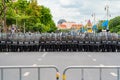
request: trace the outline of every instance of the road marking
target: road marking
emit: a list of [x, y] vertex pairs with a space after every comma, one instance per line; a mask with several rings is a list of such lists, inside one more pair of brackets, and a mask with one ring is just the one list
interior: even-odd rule
[[93, 57], [90, 55], [88, 55], [88, 57]]
[[96, 61], [96, 59], [91, 59], [94, 61]]
[[30, 72], [25, 72], [23, 76], [25, 77], [30, 75]]
[[36, 64], [31, 65], [34, 67], [35, 67], [38, 65]]
[[38, 61], [41, 61], [43, 59], [39, 58], [38, 57]]
[[110, 74], [115, 77], [117, 76], [117, 74], [113, 72], [110, 73]]
[[47, 52], [46, 52], [41, 56], [44, 57], [47, 55]]
[[5, 53], [6, 55], [10, 53]]

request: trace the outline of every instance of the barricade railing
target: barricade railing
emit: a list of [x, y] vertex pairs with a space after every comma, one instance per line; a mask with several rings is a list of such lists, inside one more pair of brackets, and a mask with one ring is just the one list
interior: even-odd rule
[[[56, 66], [52, 65], [47, 65], [49, 66], [45, 65], [41, 65], [43, 66], [0, 66], [0, 69], [1, 73], [0, 71], [1, 75], [0, 73], [1, 80], [4, 80], [4, 70], [10, 69], [11, 70], [18, 69], [19, 73], [18, 72], [19, 78], [19, 80], [22, 80], [22, 70], [25, 69], [37, 69], [37, 76], [38, 74], [37, 80], [41, 80], [40, 76], [41, 77], [40, 69], [54, 69], [56, 72], [55, 76], [57, 77], [54, 79], [59, 80], [60, 75], [59, 72], [58, 68]], [[7, 77], [6, 75], [5, 77]], [[8, 78], [8, 80], [9, 80], [9, 79]]]
[[[69, 70], [73, 70], [74, 68], [74, 70], [81, 69], [81, 80], [85, 80], [84, 77], [84, 70], [87, 69], [87, 70], [90, 69], [98, 69], [99, 71], [99, 80], [102, 80], [102, 73], [103, 69], [116, 69], [117, 73], [116, 75], [117, 79], [118, 80], [120, 80], [120, 69], [119, 71], [120, 67], [120, 66], [70, 66], [66, 68], [63, 72], [63, 76], [62, 80], [67, 80], [66, 72]], [[71, 77], [70, 75], [69, 77]]]

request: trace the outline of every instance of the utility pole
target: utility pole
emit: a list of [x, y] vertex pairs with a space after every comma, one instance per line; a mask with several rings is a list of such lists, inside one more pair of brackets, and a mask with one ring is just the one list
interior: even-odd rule
[[[96, 14], [94, 13], [92, 14], [93, 20], [93, 26], [95, 26], [96, 22]], [[95, 33], [95, 30], [92, 30], [93, 33]]]
[[93, 19], [93, 23], [95, 26], [96, 20], [96, 14], [94, 13], [92, 15]]
[[107, 19], [108, 21], [109, 19], [109, 5], [106, 5], [105, 8]]
[[4, 10], [3, 15], [4, 13], [3, 22], [3, 29], [5, 33], [7, 32], [6, 21], [6, 7], [5, 0], [2, 0]]
[[[109, 19], [109, 7], [108, 3], [105, 7], [106, 15], [108, 21]], [[108, 25], [107, 30], [109, 30], [109, 26]]]

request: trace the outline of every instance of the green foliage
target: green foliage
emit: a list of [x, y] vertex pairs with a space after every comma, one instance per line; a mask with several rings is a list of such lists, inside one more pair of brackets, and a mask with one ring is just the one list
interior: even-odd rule
[[11, 1], [12, 0], [4, 0], [6, 4], [7, 3]]
[[58, 30], [58, 32], [70, 32], [72, 30], [65, 29], [62, 29]]
[[[37, 32], [35, 31], [44, 32], [53, 32], [57, 30], [57, 29], [53, 20], [52, 21], [52, 16], [49, 8], [42, 6], [38, 5], [36, 0], [18, 0], [17, 2], [13, 2], [9, 0], [7, 0], [6, 5], [7, 6], [6, 11], [6, 18], [7, 26], [9, 26], [13, 24], [16, 24], [21, 31], [25, 31], [23, 30], [25, 25], [25, 30], [28, 31]], [[2, 6], [2, 4], [0, 4], [0, 6], [1, 8]], [[0, 12], [2, 9], [0, 8]]]
[[[118, 16], [114, 18], [109, 21], [109, 28], [110, 32], [120, 33], [120, 16]], [[99, 21], [97, 25], [98, 27], [98, 32], [100, 32], [100, 31], [105, 29], [106, 28], [102, 27], [102, 22], [103, 24], [104, 20], [100, 20], [102, 21]]]
[[120, 33], [120, 16], [118, 16], [114, 18], [109, 21], [109, 28], [111, 32], [113, 32]]
[[57, 30], [57, 26], [56, 28], [54, 23], [51, 23], [50, 26], [50, 30], [47, 32], [55, 32]]
[[104, 21], [105, 20], [100, 20], [97, 25], [98, 29], [98, 32], [101, 32], [102, 30], [103, 29], [102, 24]]
[[37, 23], [36, 26], [37, 30], [40, 30], [38, 31], [42, 33], [48, 31], [49, 29], [49, 27], [44, 25], [45, 24]]
[[4, 7], [2, 1], [0, 0], [0, 17], [2, 17]]

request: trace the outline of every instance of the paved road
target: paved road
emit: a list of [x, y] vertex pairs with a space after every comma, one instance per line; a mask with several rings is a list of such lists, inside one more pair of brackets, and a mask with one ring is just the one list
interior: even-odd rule
[[[8, 53], [4, 52], [6, 53], [0, 53], [0, 66], [16, 66], [29, 65], [33, 66], [42, 65], [53, 65], [57, 66], [60, 71], [61, 76], [62, 78], [62, 73], [64, 69], [68, 66], [120, 66], [120, 53], [99, 53], [93, 52], [95, 53], [87, 52], [68, 52], [49, 52], [39, 52], [33, 53], [35, 52], [29, 53], [30, 52], [22, 53], [24, 52], [18, 53]], [[23, 69], [22, 72], [22, 80], [37, 80], [38, 77], [36, 73], [37, 73], [37, 69]], [[51, 69], [52, 70], [46, 69], [42, 69], [41, 72], [40, 80], [55, 80], [55, 70]], [[99, 80], [99, 70], [88, 70], [86, 69], [84, 73], [84, 80]], [[102, 80], [117, 80], [117, 71], [115, 70], [110, 70], [112, 69], [107, 70], [105, 69], [102, 73]], [[17, 69], [13, 70], [9, 70], [9, 69], [4, 71], [4, 80], [19, 80], [19, 75], [15, 75], [18, 74], [18, 70]], [[67, 80], [81, 80], [82, 76], [81, 75], [81, 70], [69, 70], [66, 75], [67, 75]]]

